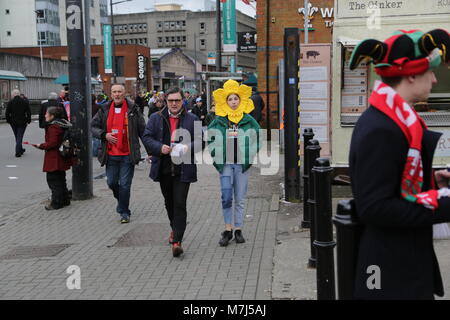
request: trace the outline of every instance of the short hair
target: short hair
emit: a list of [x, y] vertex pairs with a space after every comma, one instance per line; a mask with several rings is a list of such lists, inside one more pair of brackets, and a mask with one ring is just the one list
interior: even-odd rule
[[403, 79], [403, 77], [399, 76], [401, 77], [381, 77], [382, 82], [393, 88], [397, 87], [401, 82]]
[[11, 95], [12, 93], [12, 97], [20, 96], [20, 90], [16, 89], [13, 89]]
[[48, 100], [57, 100], [58, 96], [57, 93], [53, 92], [50, 92], [48, 96]]
[[113, 83], [111, 86], [111, 88], [114, 86], [119, 85], [117, 86], [122, 86], [125, 90], [125, 85], [121, 83]]
[[63, 119], [65, 116], [63, 108], [57, 106], [53, 106], [48, 108], [47, 109], [47, 113], [48, 111], [49, 115], [53, 115], [55, 119]]
[[177, 87], [171, 87], [173, 88], [169, 88], [169, 89], [165, 94], [166, 98], [167, 97], [171, 94], [177, 93], [181, 94], [181, 97], [184, 97], [184, 94], [182, 89]]

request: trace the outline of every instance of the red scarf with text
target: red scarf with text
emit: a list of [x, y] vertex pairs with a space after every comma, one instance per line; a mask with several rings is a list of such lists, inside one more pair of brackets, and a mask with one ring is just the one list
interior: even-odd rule
[[125, 119], [127, 116], [128, 106], [126, 100], [125, 98], [122, 103], [121, 112], [117, 114], [115, 112], [115, 106], [114, 101], [112, 101], [108, 115], [107, 122], [107, 132], [111, 134], [113, 126], [114, 118], [118, 116], [118, 132], [116, 133], [117, 141], [116, 147], [120, 150], [123, 150], [124, 134], [124, 129]]
[[404, 134], [409, 144], [409, 149], [402, 177], [401, 188], [401, 193], [402, 197], [409, 201], [420, 204], [431, 209], [437, 209], [439, 194], [437, 190], [430, 190], [426, 192], [421, 192], [423, 183], [423, 168], [421, 156], [421, 152], [423, 132], [427, 127], [423, 120], [411, 106], [391, 87], [380, 81], [376, 81], [373, 93], [369, 99], [370, 104], [385, 114], [397, 124]]

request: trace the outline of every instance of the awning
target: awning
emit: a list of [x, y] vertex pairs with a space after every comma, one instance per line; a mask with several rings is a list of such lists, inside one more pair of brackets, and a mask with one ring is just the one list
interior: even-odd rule
[[340, 43], [345, 46], [356, 46], [363, 40], [360, 40], [343, 36], [341, 36], [337, 38], [337, 42]]
[[[62, 74], [64, 75], [61, 75], [53, 81], [54, 83], [59, 84], [69, 84], [69, 78], [67, 74]], [[100, 82], [95, 78], [91, 77], [91, 83], [94, 84], [99, 84]]]
[[28, 79], [22, 74], [18, 72], [14, 71], [0, 70], [0, 79], [9, 80], [15, 80], [24, 81]]

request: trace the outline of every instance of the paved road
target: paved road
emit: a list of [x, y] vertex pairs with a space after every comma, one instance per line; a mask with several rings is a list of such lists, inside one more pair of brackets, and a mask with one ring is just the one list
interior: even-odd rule
[[[36, 149], [33, 147], [25, 145], [26, 152], [21, 158], [15, 158], [15, 142], [13, 133], [9, 124], [4, 122], [0, 124], [0, 173], [0, 216], [3, 216], [28, 206], [40, 199], [45, 200], [49, 195], [49, 191], [45, 175], [42, 171], [44, 152]], [[44, 130], [39, 128], [37, 120], [33, 120], [25, 132], [24, 141], [28, 141], [32, 143], [40, 143], [44, 142]], [[98, 174], [102, 172], [97, 160], [93, 158], [93, 169], [94, 175]], [[71, 187], [71, 171], [67, 172], [69, 190]]]

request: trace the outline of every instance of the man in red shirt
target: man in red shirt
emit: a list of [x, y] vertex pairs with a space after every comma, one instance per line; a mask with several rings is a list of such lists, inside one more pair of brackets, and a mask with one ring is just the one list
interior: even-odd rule
[[100, 139], [102, 142], [102, 147], [99, 151], [98, 158], [102, 166], [106, 164], [106, 169], [107, 183], [118, 202], [117, 211], [121, 216], [121, 223], [129, 223], [131, 212], [129, 208], [130, 193], [132, 180], [134, 173], [134, 166], [140, 162], [141, 157], [139, 140], [142, 136], [145, 128], [145, 121], [143, 116], [139, 109], [132, 101], [125, 98], [125, 87], [121, 84], [114, 84], [111, 89], [112, 101], [101, 106], [92, 121], [92, 127], [93, 137]]

